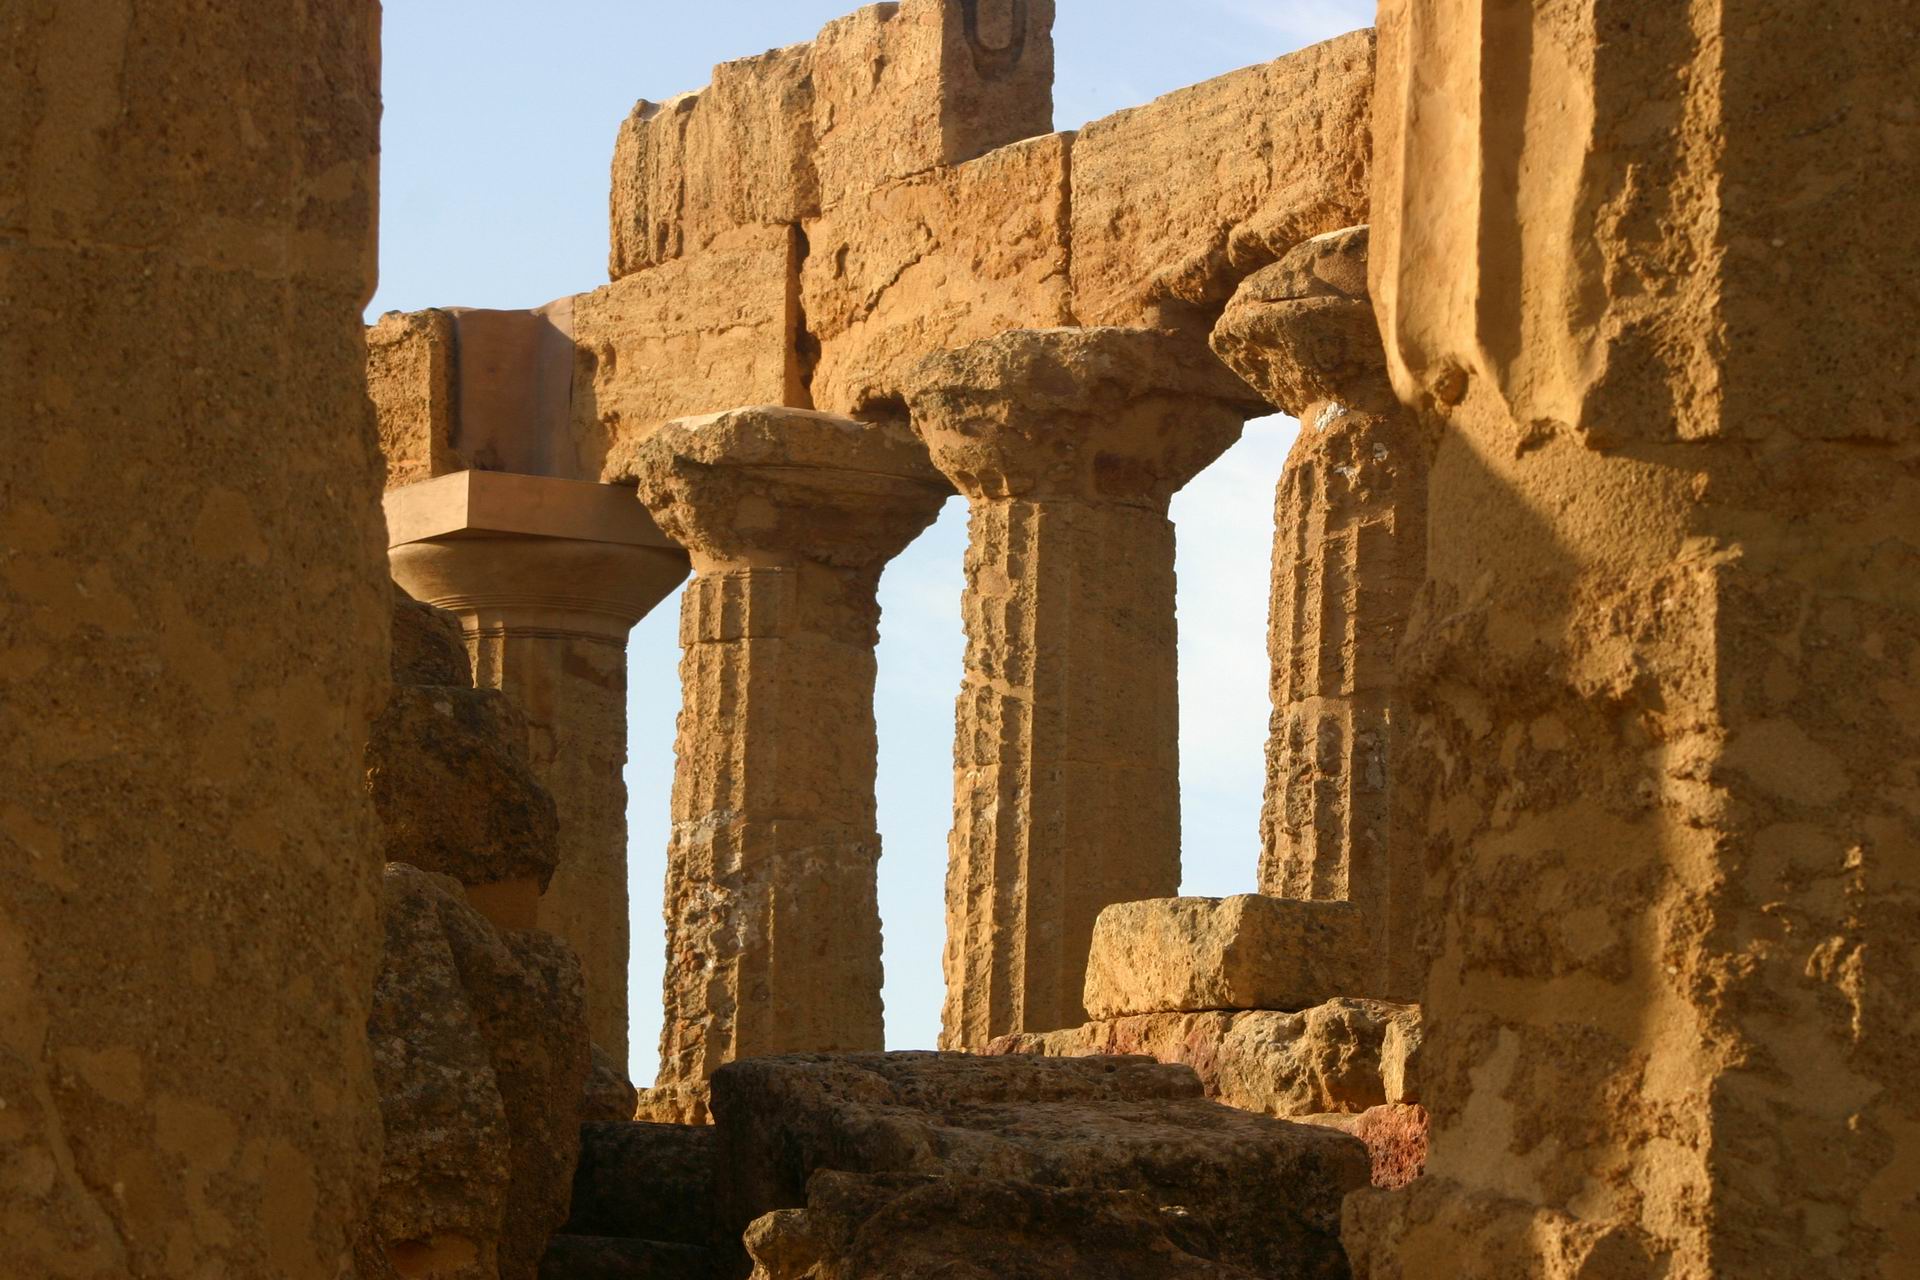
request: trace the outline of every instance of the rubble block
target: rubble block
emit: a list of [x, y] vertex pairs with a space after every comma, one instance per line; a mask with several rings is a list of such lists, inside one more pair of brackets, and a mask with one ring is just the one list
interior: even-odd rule
[[579, 1162], [574, 1176], [570, 1216], [562, 1230], [567, 1235], [643, 1239], [704, 1246], [708, 1240], [714, 1182], [715, 1131], [711, 1126], [625, 1122], [587, 1124], [582, 1126]]
[[432, 309], [413, 313], [389, 312], [367, 329], [367, 380], [369, 396], [375, 407], [381, 450], [386, 460], [388, 488], [464, 469], [467, 464], [453, 446], [454, 366], [454, 321], [448, 311]]
[[1117, 904], [1102, 910], [1094, 928], [1087, 969], [1085, 1003], [1093, 1019], [1152, 1013], [1233, 1009], [1300, 1010], [1340, 995], [1363, 994], [1369, 955], [1363, 917], [1351, 904], [1337, 901], [1306, 901], [1244, 895], [1226, 898], [1167, 898]]
[[532, 1280], [548, 1238], [566, 1218], [579, 1136], [578, 1110], [590, 1052], [579, 963], [562, 941], [536, 930], [501, 931], [468, 904], [457, 880], [390, 863], [385, 872], [386, 949], [368, 1027], [385, 1131], [384, 1155], [373, 1215], [373, 1231], [400, 1273], [470, 1280]]
[[[712, 1080], [717, 1133], [716, 1240], [734, 1239], [761, 1214], [808, 1205], [809, 1182], [823, 1169], [858, 1175], [907, 1174], [1014, 1182], [1059, 1189], [1139, 1192], [1154, 1206], [1177, 1205], [1214, 1243], [1213, 1257], [1261, 1276], [1344, 1277], [1346, 1265], [1336, 1239], [1341, 1197], [1367, 1183], [1370, 1169], [1363, 1145], [1333, 1131], [1256, 1116], [1208, 1102], [1193, 1071], [1134, 1058], [1072, 1059], [897, 1053], [752, 1059], [722, 1067]], [[967, 1195], [939, 1192], [940, 1219], [963, 1226], [968, 1220]]]
[[536, 777], [528, 757], [526, 718], [505, 692], [468, 686], [397, 685], [386, 708], [371, 729], [367, 750], [367, 784], [382, 823], [385, 861], [406, 863], [452, 877], [469, 886], [530, 882], [538, 894], [550, 882], [559, 859], [558, 822], [554, 799]]
[[1358, 1114], [1331, 1114], [1301, 1117], [1302, 1121], [1352, 1135], [1366, 1144], [1372, 1165], [1372, 1187], [1395, 1191], [1410, 1184], [1424, 1173], [1428, 1154], [1430, 1117], [1424, 1106], [1406, 1103], [1389, 1103], [1370, 1108]]
[[937, 168], [850, 198], [806, 227], [809, 252], [801, 271], [801, 297], [809, 331], [821, 347], [810, 390], [816, 408], [861, 418], [902, 400], [906, 374], [930, 353], [956, 347], [1011, 329], [1050, 328], [1072, 324], [1069, 295], [1069, 168], [1073, 134], [1052, 134], [1008, 146], [957, 166]]
[[639, 1103], [638, 1093], [624, 1068], [597, 1043], [592, 1046], [589, 1074], [583, 1088], [581, 1118], [583, 1124], [626, 1122], [633, 1119]]
[[1234, 1107], [1281, 1118], [1333, 1113], [1357, 1113], [1391, 1101], [1404, 1101], [1405, 1045], [1418, 1037], [1419, 1015], [1416, 1007], [1342, 998], [1301, 1011], [1189, 1012], [1124, 1016], [1057, 1032], [1007, 1035], [988, 1044], [985, 1053], [1060, 1056], [1143, 1055], [1194, 1069], [1209, 1099]]
[[883, 1276], [893, 1280], [949, 1280], [953, 1277], [993, 1277], [997, 1280], [1050, 1280], [1054, 1277], [1100, 1277], [1104, 1280], [1252, 1280], [1261, 1273], [1217, 1260], [1218, 1242], [1180, 1206], [1165, 1206], [1142, 1192], [1048, 1186], [1015, 1179], [896, 1174], [862, 1175], [822, 1170], [808, 1182], [806, 1208], [775, 1211], [753, 1222], [744, 1239], [755, 1264], [751, 1280], [855, 1280]]
[[619, 129], [612, 165], [610, 278], [616, 280], [637, 271], [701, 251], [736, 227], [797, 223], [819, 211], [818, 185], [813, 166], [813, 46], [801, 44], [719, 64], [708, 87], [658, 103], [641, 100]]
[[574, 428], [590, 476], [614, 482], [632, 478], [605, 467], [609, 456], [642, 440], [669, 420], [757, 404], [807, 407], [799, 357], [798, 232], [792, 227], [764, 227], [733, 231], [697, 257], [680, 259], [622, 279], [573, 300], [573, 335], [578, 348], [572, 398]]
[[1052, 132], [1054, 0], [905, 0], [867, 7], [827, 25], [814, 42], [814, 153], [822, 207], [828, 210], [898, 178], [973, 159], [1006, 144]]
[[1180, 91], [1085, 126], [1076, 142], [1073, 179], [1073, 306], [1082, 324], [1210, 328], [1241, 278], [1312, 236], [1368, 221], [1374, 34], [1364, 29]]

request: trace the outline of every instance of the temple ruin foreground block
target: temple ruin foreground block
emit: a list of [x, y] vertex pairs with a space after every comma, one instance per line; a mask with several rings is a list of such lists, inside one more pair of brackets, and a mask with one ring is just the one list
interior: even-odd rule
[[0, 594], [0, 1274], [11, 1278], [268, 1276], [328, 1280], [353, 1272], [352, 1243], [375, 1186], [379, 1125], [365, 1026], [379, 954], [379, 853], [360, 760], [368, 725], [386, 698], [389, 594], [380, 556], [379, 455], [367, 399], [362, 311], [372, 290], [379, 108], [377, 7], [347, 0], [262, 0], [244, 7], [8, 5], [0, 41]]
[[936, 168], [850, 198], [806, 227], [810, 251], [801, 272], [801, 299], [810, 333], [821, 346], [810, 394], [816, 408], [863, 417], [904, 414], [904, 388], [912, 368], [930, 352], [958, 346], [1010, 329], [1048, 328], [1072, 323], [1068, 276], [1070, 134], [1052, 134], [1010, 145], [958, 166]]
[[659, 1090], [683, 1098], [685, 1114], [697, 1114], [706, 1080], [721, 1063], [765, 1053], [873, 1049], [882, 1044], [881, 943], [875, 879], [880, 848], [873, 791], [877, 748], [873, 715], [878, 580], [883, 567], [932, 522], [949, 491], [905, 426], [863, 424], [807, 411], [760, 406], [670, 423], [618, 460], [663, 529], [691, 553], [696, 575], [682, 599], [683, 701], [678, 727], [666, 893], [667, 953]]
[[1196, 327], [1204, 333], [1243, 276], [1310, 236], [1367, 221], [1375, 38], [1364, 29], [1174, 93], [1084, 126], [1077, 138], [1073, 162], [1073, 306], [1080, 324]]
[[1094, 928], [1087, 966], [1085, 1005], [1094, 1019], [1152, 1013], [1215, 1010], [1300, 1010], [1342, 995], [1365, 995], [1369, 953], [1363, 913], [1348, 903], [1243, 895], [1226, 898], [1173, 898], [1121, 903], [1102, 910]]
[[604, 459], [675, 418], [717, 412], [743, 404], [806, 405], [800, 350], [798, 298], [799, 240], [793, 226], [743, 228], [698, 255], [624, 278], [573, 300], [573, 333], [579, 352], [570, 413], [585, 442], [583, 479], [617, 478], [604, 472]]
[[1920, 972], [1920, 808], [1914, 791], [1920, 736], [1920, 416], [1913, 352], [1920, 321], [1920, 186], [1915, 180], [1911, 6], [1859, 6], [1842, 21], [1819, 3], [1642, 8], [1629, 40], [1560, 5], [1489, 6], [1474, 24], [1441, 0], [1383, 3], [1371, 285], [1395, 387], [1434, 433], [1427, 578], [1407, 631], [1415, 734], [1438, 758], [1427, 826], [1425, 1101], [1433, 1116], [1430, 1172], [1403, 1191], [1349, 1201], [1348, 1249], [1366, 1280], [1573, 1275], [1843, 1278], [1911, 1272], [1920, 1226], [1920, 1042], [1912, 1029]]
[[[714, 1078], [714, 1110], [719, 1139], [716, 1220], [724, 1239], [746, 1238], [777, 1261], [780, 1238], [815, 1234], [811, 1190], [825, 1170], [867, 1180], [916, 1175], [921, 1186], [952, 1182], [955, 1194], [935, 1197], [915, 1236], [890, 1245], [904, 1256], [943, 1249], [947, 1232], [973, 1230], [983, 1260], [1005, 1255], [994, 1239], [1018, 1238], [1019, 1223], [977, 1217], [1008, 1197], [1030, 1203], [1034, 1188], [1137, 1193], [1156, 1206], [1177, 1205], [1227, 1275], [1332, 1278], [1346, 1270], [1334, 1232], [1342, 1195], [1368, 1182], [1368, 1157], [1360, 1142], [1327, 1129], [1284, 1122], [1207, 1102], [1191, 1069], [1138, 1059], [1035, 1058], [899, 1053], [769, 1058], [729, 1064]], [[1053, 1214], [1042, 1214], [1038, 1242], [1085, 1241], [1081, 1231]], [[930, 1274], [913, 1266], [904, 1272], [836, 1270], [835, 1275]], [[881, 1218], [862, 1235], [900, 1235]], [[760, 1215], [801, 1205], [808, 1211], [768, 1221]], [[1186, 1256], [1175, 1248], [1162, 1256], [1171, 1267]], [[745, 1276], [743, 1265], [718, 1274]], [[1032, 1274], [1013, 1266], [999, 1274]], [[889, 1195], [867, 1211], [882, 1212]]]
[[480, 687], [504, 691], [520, 707], [530, 728], [530, 762], [553, 797], [559, 820], [559, 861], [537, 907], [537, 922], [570, 942], [585, 971], [588, 1017], [595, 1042], [621, 1063], [627, 1058], [629, 928], [624, 768], [627, 737], [626, 639], [632, 627], [686, 578], [687, 555], [667, 539], [626, 489], [584, 482], [486, 471], [466, 471], [387, 492], [391, 575], [414, 596], [460, 617]]
[[1314, 238], [1243, 282], [1214, 333], [1212, 346], [1226, 363], [1302, 425], [1278, 486], [1269, 633], [1272, 709], [1261, 825], [1260, 890], [1277, 897], [1349, 900], [1364, 913], [1372, 954], [1365, 992], [1398, 1001], [1417, 999], [1426, 961], [1417, 952], [1425, 818], [1420, 802], [1427, 767], [1409, 729], [1411, 711], [1395, 661], [1426, 566], [1427, 445], [1415, 415], [1393, 396], [1366, 280], [1368, 230], [1357, 226]]
[[915, 373], [909, 393], [913, 422], [941, 469], [970, 502], [964, 617], [968, 641], [957, 713], [954, 828], [950, 840], [942, 1047], [979, 1048], [998, 1035], [1079, 1025], [1087, 949], [1099, 911], [1112, 903], [1173, 894], [1180, 881], [1173, 528], [1165, 513], [1173, 493], [1232, 444], [1261, 402], [1203, 349], [1158, 332], [1122, 329], [1015, 331], [928, 359]]

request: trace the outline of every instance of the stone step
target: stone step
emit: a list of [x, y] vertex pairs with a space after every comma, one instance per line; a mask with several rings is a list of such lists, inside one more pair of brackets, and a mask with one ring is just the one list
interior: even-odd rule
[[707, 1280], [710, 1269], [708, 1250], [692, 1245], [649, 1240], [562, 1234], [552, 1238], [541, 1264], [538, 1280]]
[[580, 1158], [575, 1174], [570, 1216], [562, 1231], [563, 1235], [641, 1240], [705, 1246], [709, 1241], [714, 1177], [715, 1130], [705, 1125], [673, 1125], [630, 1121], [582, 1125]]

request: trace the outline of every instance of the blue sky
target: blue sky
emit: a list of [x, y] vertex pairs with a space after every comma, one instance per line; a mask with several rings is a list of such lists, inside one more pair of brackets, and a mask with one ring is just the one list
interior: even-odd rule
[[[605, 282], [608, 166], [615, 130], [634, 102], [704, 86], [713, 63], [810, 38], [823, 23], [858, 6], [845, 0], [627, 0], [386, 0], [380, 285], [368, 314], [433, 306], [528, 307]], [[1183, 891], [1211, 895], [1252, 890], [1267, 708], [1265, 622], [1273, 487], [1296, 427], [1275, 417], [1249, 425], [1244, 440], [1177, 497], [1181, 632]], [[937, 524], [889, 568], [882, 585], [883, 623], [876, 707], [880, 738], [881, 909], [886, 932], [888, 1045], [930, 1048], [938, 1028], [945, 849], [951, 802], [951, 724], [962, 646], [959, 612], [965, 507], [955, 498]], [[1373, 0], [1058, 0], [1056, 128], [1068, 129], [1178, 88], [1371, 23]], [[637, 627], [631, 644], [630, 859], [634, 925], [633, 1075], [642, 1085], [654, 1078], [663, 941], [659, 916], [677, 695], [676, 597]]]

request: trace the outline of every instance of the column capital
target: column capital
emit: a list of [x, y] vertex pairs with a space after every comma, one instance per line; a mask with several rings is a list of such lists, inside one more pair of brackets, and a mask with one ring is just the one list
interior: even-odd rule
[[1211, 344], [1219, 358], [1284, 412], [1302, 418], [1313, 404], [1330, 401], [1367, 413], [1388, 414], [1399, 408], [1387, 374], [1386, 357], [1367, 284], [1368, 227], [1357, 226], [1321, 235], [1296, 246], [1281, 261], [1253, 274], [1242, 284], [1212, 335]]
[[624, 644], [628, 631], [688, 575], [688, 557], [658, 527], [630, 490], [617, 486], [499, 472], [465, 471], [388, 491], [385, 497], [393, 577], [417, 599], [459, 614], [469, 634], [493, 631], [578, 636]]
[[701, 574], [734, 569], [787, 568], [810, 564], [858, 572], [876, 572], [934, 520], [951, 487], [929, 461], [925, 447], [903, 426], [858, 422], [812, 411], [773, 406], [757, 406], [673, 421], [627, 448], [615, 462], [619, 472], [636, 480], [640, 497], [668, 535], [686, 547]]
[[909, 378], [908, 397], [914, 425], [940, 469], [968, 498], [1066, 498], [1164, 509], [1172, 495], [1235, 442], [1245, 421], [1266, 411], [1263, 401], [1206, 350], [1174, 334], [1156, 330], [1107, 327], [1012, 331], [925, 359]]

